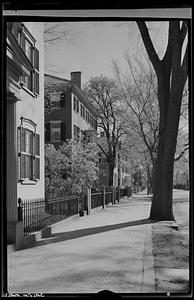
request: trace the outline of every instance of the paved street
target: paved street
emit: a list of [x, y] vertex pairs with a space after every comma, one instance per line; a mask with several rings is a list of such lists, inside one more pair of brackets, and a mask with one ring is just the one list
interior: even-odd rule
[[[57, 223], [52, 226], [52, 237], [45, 239], [39, 239], [35, 247], [15, 252], [8, 256], [8, 292], [55, 293], [95, 293], [105, 289], [118, 293], [129, 293], [154, 292], [154, 281], [152, 247], [152, 226], [147, 219], [148, 218], [151, 204], [149, 198], [145, 193], [128, 198], [122, 199], [114, 205], [111, 204], [103, 210], [100, 208], [93, 210], [91, 214], [83, 217], [75, 216], [66, 220]], [[182, 218], [182, 213], [178, 215]]]

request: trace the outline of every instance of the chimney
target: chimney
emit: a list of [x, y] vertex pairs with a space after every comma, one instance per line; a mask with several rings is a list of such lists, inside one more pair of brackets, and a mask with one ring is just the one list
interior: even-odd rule
[[77, 72], [71, 72], [71, 81], [72, 83], [76, 83], [79, 88], [81, 89], [81, 72], [79, 71], [75, 71]]

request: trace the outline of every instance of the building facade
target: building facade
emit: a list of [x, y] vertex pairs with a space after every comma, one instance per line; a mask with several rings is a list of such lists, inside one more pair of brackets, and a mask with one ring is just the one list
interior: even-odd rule
[[44, 36], [43, 24], [38, 22], [7, 22], [6, 49], [6, 145], [6, 162], [7, 184], [6, 188], [7, 226], [7, 234], [8, 242], [14, 242], [21, 237], [19, 236], [22, 231], [20, 222], [18, 220], [18, 213], [17, 206], [19, 197], [23, 201], [35, 198], [44, 198], [44, 55], [43, 34]]
[[[122, 149], [118, 149], [117, 151], [114, 171], [113, 178], [113, 184], [114, 186], [125, 187], [131, 187], [131, 162], [130, 158]], [[99, 165], [99, 185], [102, 186], [107, 186], [109, 182], [109, 165], [107, 161], [106, 155], [101, 150], [99, 153], [100, 158]], [[107, 145], [105, 134], [102, 130], [97, 137], [97, 142], [105, 152], [108, 150]]]
[[45, 74], [45, 143], [52, 143], [56, 148], [64, 142], [64, 141], [73, 139], [74, 140], [78, 140], [84, 137], [88, 142], [96, 142], [97, 126], [97, 113], [81, 89], [81, 72], [71, 72], [71, 80], [67, 80], [51, 75]]

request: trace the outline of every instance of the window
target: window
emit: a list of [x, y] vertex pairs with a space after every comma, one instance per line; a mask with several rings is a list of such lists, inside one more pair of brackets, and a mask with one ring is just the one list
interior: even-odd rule
[[51, 141], [60, 141], [61, 139], [61, 122], [59, 121], [55, 121], [57, 122], [52, 122], [51, 125]]
[[30, 70], [30, 74], [21, 77], [21, 82], [23, 86], [24, 87], [25, 87], [35, 95], [39, 95], [39, 52], [37, 48], [35, 46], [35, 40], [30, 33], [24, 26], [25, 25], [21, 25], [17, 30], [18, 30], [17, 40], [31, 64], [32, 65], [32, 69]]
[[89, 113], [86, 109], [86, 122], [89, 123]]
[[75, 97], [77, 96], [73, 96], [73, 107], [75, 111], [79, 113], [79, 100]]
[[65, 107], [65, 103], [66, 97], [65, 99], [65, 94], [61, 93], [60, 96], [60, 106], [61, 108]]
[[83, 117], [85, 120], [85, 107], [83, 105]]
[[60, 108], [61, 104], [60, 106], [61, 102], [60, 93], [58, 92], [54, 92], [50, 93], [50, 104], [52, 108]]
[[78, 141], [80, 138], [80, 128], [78, 126], [74, 125], [74, 140]]
[[77, 99], [77, 111], [79, 114], [79, 101]]
[[40, 177], [40, 135], [36, 133], [36, 124], [32, 121], [27, 119], [21, 118], [21, 125], [18, 129], [17, 141], [18, 145], [18, 180], [23, 182], [21, 183], [23, 183], [31, 181], [36, 181], [41, 178]]
[[76, 97], [74, 95], [73, 99], [74, 103], [74, 110], [76, 110]]

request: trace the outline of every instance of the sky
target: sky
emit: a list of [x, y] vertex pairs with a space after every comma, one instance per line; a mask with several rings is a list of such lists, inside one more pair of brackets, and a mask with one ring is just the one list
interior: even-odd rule
[[[58, 29], [63, 31], [65, 30], [71, 33], [67, 37], [67, 38], [50, 43], [45, 43], [45, 73], [46, 73], [67, 79], [70, 79], [70, 73], [73, 71], [81, 71], [82, 75], [82, 84], [89, 80], [89, 78], [102, 74], [109, 77], [114, 77], [112, 60], [115, 60], [119, 65], [122, 72], [124, 73], [129, 70], [125, 57], [126, 53], [132, 58], [145, 52], [139, 31], [135, 22], [72, 22], [70, 23], [61, 23]], [[167, 26], [167, 22], [152, 22], [150, 25], [150, 31], [153, 41], [159, 50], [165, 49], [165, 37]]]

